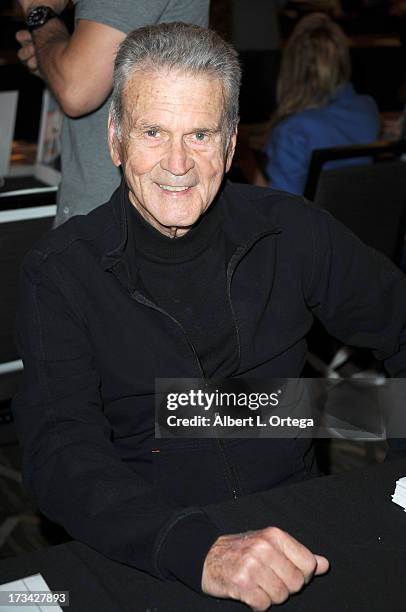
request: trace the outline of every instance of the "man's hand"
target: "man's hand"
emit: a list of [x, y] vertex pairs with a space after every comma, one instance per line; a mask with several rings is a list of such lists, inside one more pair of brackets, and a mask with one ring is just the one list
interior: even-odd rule
[[28, 69], [31, 73], [37, 76], [41, 76], [38, 69], [38, 63], [35, 51], [35, 49], [30, 32], [27, 30], [21, 30], [16, 33], [16, 38], [17, 42], [21, 45], [21, 49], [17, 53], [19, 59]]
[[324, 557], [314, 554], [287, 533], [276, 527], [270, 527], [261, 530], [219, 537], [209, 551], [205, 560], [202, 578], [202, 589], [205, 593], [222, 598], [230, 598], [242, 601], [254, 610], [265, 611], [273, 604], [284, 603], [292, 593], [296, 593], [315, 576], [327, 572], [330, 562]]
[[[17, 55], [19, 59], [29, 70], [33, 74], [40, 77], [39, 67], [34, 44], [31, 33], [27, 30], [21, 30], [16, 33], [16, 40], [22, 46]], [[39, 0], [18, 0], [20, 6], [25, 16], [34, 8], [44, 4]], [[46, 0], [46, 6], [52, 9], [58, 14], [62, 13], [68, 4], [68, 0]]]

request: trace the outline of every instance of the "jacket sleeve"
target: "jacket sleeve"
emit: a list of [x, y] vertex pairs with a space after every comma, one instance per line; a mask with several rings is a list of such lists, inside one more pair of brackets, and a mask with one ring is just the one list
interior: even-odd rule
[[179, 508], [169, 499], [164, 499], [151, 481], [142, 478], [122, 461], [113, 445], [111, 425], [104, 414], [96, 361], [83, 317], [71, 296], [64, 290], [63, 277], [55, 266], [40, 252], [33, 252], [25, 261], [21, 274], [20, 301], [17, 318], [17, 336], [19, 351], [24, 363], [24, 387], [12, 403], [17, 429], [23, 452], [23, 476], [25, 485], [45, 515], [63, 526], [70, 535], [112, 559], [122, 562], [162, 578], [178, 578], [199, 591], [202, 568], [207, 551], [220, 533], [201, 508]]
[[370, 348], [379, 360], [383, 360], [388, 373], [393, 377], [406, 377], [406, 277], [386, 256], [362, 243], [352, 232], [326, 212], [309, 207], [313, 218], [310, 243], [312, 247], [313, 261], [308, 281], [307, 302], [315, 315], [332, 335], [349, 345]]

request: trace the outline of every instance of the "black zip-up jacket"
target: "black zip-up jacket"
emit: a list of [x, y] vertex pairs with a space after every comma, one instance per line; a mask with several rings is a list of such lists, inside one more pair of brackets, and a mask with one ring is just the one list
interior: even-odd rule
[[[180, 324], [141, 293], [133, 247], [127, 228], [128, 192], [124, 183], [107, 203], [85, 216], [76, 217], [43, 238], [25, 259], [22, 270], [21, 297], [17, 323], [19, 346], [25, 369], [25, 386], [13, 403], [16, 422], [23, 449], [24, 482], [45, 515], [64, 526], [69, 533], [107, 556], [161, 577], [176, 577], [198, 590], [205, 555], [219, 533], [203, 510], [205, 505], [308, 477], [313, 467], [309, 440], [186, 440], [154, 440], [154, 378], [200, 378], [202, 373], [197, 353]], [[406, 279], [385, 257], [368, 248], [328, 214], [306, 204], [302, 199], [272, 190], [226, 183], [218, 201], [227, 247], [227, 293], [238, 340], [238, 364], [233, 375], [248, 375], [253, 378], [300, 376], [306, 356], [305, 338], [315, 314], [332, 334], [348, 344], [372, 348], [394, 377], [406, 374]]]

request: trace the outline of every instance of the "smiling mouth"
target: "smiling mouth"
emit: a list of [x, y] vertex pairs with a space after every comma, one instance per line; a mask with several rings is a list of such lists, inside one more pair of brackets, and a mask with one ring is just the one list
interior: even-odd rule
[[164, 190], [166, 191], [175, 192], [181, 192], [190, 189], [190, 187], [188, 186], [175, 186], [159, 184], [159, 187]]

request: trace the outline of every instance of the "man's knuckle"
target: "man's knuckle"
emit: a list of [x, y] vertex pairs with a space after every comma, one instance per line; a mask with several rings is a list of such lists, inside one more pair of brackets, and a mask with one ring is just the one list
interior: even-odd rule
[[259, 559], [263, 559], [267, 557], [272, 550], [272, 545], [266, 538], [262, 537], [257, 539], [253, 544], [252, 549], [253, 554]]
[[247, 542], [247, 547], [244, 552], [248, 556], [252, 556], [252, 552], [260, 550], [264, 545], [267, 545], [267, 541], [265, 537], [263, 535], [259, 534], [254, 534], [256, 535], [251, 536], [249, 540]]
[[286, 535], [282, 530], [276, 527], [272, 527], [270, 531], [268, 532], [267, 536], [267, 540], [271, 545], [276, 547], [279, 549], [283, 546], [283, 542]]
[[273, 540], [278, 540], [282, 537], [284, 536], [284, 532], [279, 527], [273, 526], [268, 528], [267, 529], [267, 535]]
[[279, 584], [275, 585], [273, 589], [272, 590], [272, 601], [275, 603], [279, 604], [284, 602], [289, 598], [289, 594], [290, 594], [288, 589], [281, 581]]
[[305, 579], [302, 572], [299, 571], [301, 570], [298, 570], [294, 571], [290, 581], [289, 582], [290, 591], [293, 593], [296, 593], [300, 591], [303, 587], [305, 583]]
[[259, 612], [263, 612], [268, 609], [270, 603], [268, 598], [262, 597], [258, 594], [254, 594], [250, 592], [244, 598], [240, 599], [254, 610]]
[[237, 571], [234, 577], [234, 582], [240, 592], [245, 591], [248, 587], [250, 583], [250, 580], [249, 573], [245, 567], [243, 567]]
[[258, 559], [252, 554], [252, 550], [248, 551], [250, 552], [244, 552], [241, 556], [241, 562], [244, 568], [244, 571], [247, 573], [255, 572], [257, 570], [259, 563]]

